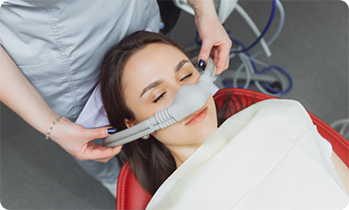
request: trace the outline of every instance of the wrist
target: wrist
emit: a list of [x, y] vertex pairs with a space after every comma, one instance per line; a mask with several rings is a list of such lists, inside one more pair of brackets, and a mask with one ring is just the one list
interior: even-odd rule
[[27, 121], [30, 125], [44, 135], [46, 135], [51, 125], [59, 115], [54, 112], [51, 110], [47, 111], [49, 112], [42, 111], [38, 112], [36, 116], [36, 119], [32, 117], [30, 117]]
[[52, 123], [49, 129], [48, 130], [48, 131], [45, 137], [47, 140], [50, 138], [50, 135], [53, 129], [56, 124], [60, 119], [62, 116], [63, 115], [59, 115]]
[[[49, 128], [51, 128], [52, 124], [54, 124], [54, 126], [52, 128], [50, 133], [49, 134], [49, 139], [53, 140], [54, 141], [59, 144], [60, 143], [56, 141], [58, 141], [62, 138], [67, 138], [66, 134], [64, 132], [65, 129], [61, 127], [65, 127], [66, 124], [71, 122], [70, 120], [62, 116], [60, 118], [58, 114], [56, 118], [51, 123], [49, 127], [47, 128], [45, 135], [47, 135], [49, 131]], [[54, 121], [56, 120], [57, 120], [55, 124], [54, 123]]]
[[195, 15], [195, 20], [198, 21], [202, 18], [204, 17], [211, 18], [218, 18], [215, 8], [213, 0], [188, 0], [189, 5], [190, 4], [194, 11]]

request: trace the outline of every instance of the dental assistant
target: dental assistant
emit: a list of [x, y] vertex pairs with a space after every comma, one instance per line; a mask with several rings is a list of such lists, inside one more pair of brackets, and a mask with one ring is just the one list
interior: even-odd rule
[[[64, 0], [40, 1], [9, 0], [2, 4], [0, 10], [0, 100], [34, 128], [43, 134], [43, 142], [45, 136], [55, 142], [72, 155], [82, 168], [106, 187], [116, 196], [116, 183], [120, 167], [115, 157], [120, 151], [122, 147], [108, 148], [101, 144], [102, 140], [92, 142], [92, 140], [105, 138], [115, 131], [108, 127], [86, 129], [79, 124], [74, 123], [94, 89], [99, 79], [101, 61], [107, 50], [127, 35], [139, 30], [150, 30], [158, 33], [160, 19], [158, 6], [155, 0], [100, 1]], [[198, 60], [206, 60], [211, 55], [217, 66], [217, 75], [229, 66], [229, 52], [231, 45], [231, 41], [219, 21], [212, 0], [187, 0], [195, 12], [195, 21], [198, 31], [203, 43]]]

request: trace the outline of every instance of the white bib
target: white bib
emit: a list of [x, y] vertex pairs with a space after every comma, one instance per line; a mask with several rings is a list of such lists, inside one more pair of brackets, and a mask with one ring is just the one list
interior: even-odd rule
[[349, 198], [335, 168], [321, 137], [304, 108], [297, 101], [272, 99], [255, 104], [230, 117], [217, 131], [213, 136], [209, 139], [170, 176], [157, 191], [148, 205], [147, 209], [267, 209], [342, 209], [347, 205]]

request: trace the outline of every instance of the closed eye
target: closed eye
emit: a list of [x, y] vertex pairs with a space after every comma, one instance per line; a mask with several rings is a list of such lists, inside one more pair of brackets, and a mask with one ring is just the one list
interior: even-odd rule
[[166, 92], [163, 92], [160, 96], [156, 98], [153, 102], [156, 103], [164, 96]]
[[[163, 92], [162, 94], [153, 101], [153, 103], [157, 103], [165, 94], [167, 92]], [[191, 73], [187, 75], [180, 80], [180, 82], [192, 76], [194, 74], [192, 73]]]
[[191, 73], [187, 75], [180, 80], [180, 82], [192, 76], [194, 74], [192, 73]]

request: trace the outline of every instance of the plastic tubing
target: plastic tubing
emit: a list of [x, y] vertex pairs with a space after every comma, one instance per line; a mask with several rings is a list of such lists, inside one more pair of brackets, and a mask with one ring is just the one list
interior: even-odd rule
[[[240, 65], [234, 76], [233, 82], [233, 86], [224, 80], [223, 81], [224, 84], [230, 87], [235, 87], [247, 89], [249, 86], [251, 80], [250, 79], [250, 72], [247, 70], [252, 69], [254, 69], [258, 72], [253, 62], [246, 58], [247, 56], [241, 53], [240, 52], [239, 57], [243, 63]], [[238, 87], [237, 84], [237, 79], [243, 67], [245, 67], [246, 75], [246, 81], [244, 87]], [[229, 39], [233, 40], [231, 41], [237, 43], [243, 49], [245, 49], [245, 47], [242, 43], [235, 39], [231, 38]], [[249, 52], [247, 51], [244, 52], [249, 56], [250, 56]], [[227, 33], [230, 34], [230, 32]]]
[[273, 20], [275, 14], [276, 6], [276, 0], [273, 0], [273, 2], [272, 11], [269, 19], [267, 24], [262, 33], [255, 41], [254, 43], [253, 43], [248, 47], [239, 51], [231, 51], [231, 53], [239, 53], [244, 52], [249, 50], [257, 44], [262, 38], [266, 33], [270, 26]]
[[283, 91], [279, 91], [271, 87], [267, 82], [263, 82], [263, 85], [267, 88], [275, 93], [282, 94], [284, 94], [288, 92], [292, 89], [293, 85], [293, 82], [289, 74], [282, 68], [278, 66], [273, 65], [271, 66], [270, 66], [264, 69], [260, 74], [264, 74], [266, 72], [271, 69], [275, 69], [280, 71], [287, 77], [289, 81], [289, 85], [288, 89]]
[[[283, 91], [286, 90], [286, 82], [279, 72], [274, 69], [271, 69], [271, 70], [280, 80], [280, 81]], [[259, 65], [264, 66], [265, 68], [269, 66], [268, 64], [263, 63], [263, 62], [258, 60], [254, 58], [252, 58], [253, 61]]]
[[[293, 85], [292, 80], [290, 76], [285, 70], [280, 67], [276, 66], [272, 66], [272, 67], [265, 69], [263, 75], [266, 71], [270, 70], [278, 76], [281, 81], [283, 91], [279, 91], [271, 87], [268, 83], [264, 82], [263, 83], [267, 89], [268, 89], [272, 91], [277, 94], [273, 94], [275, 96], [279, 96], [279, 94], [283, 94], [289, 92]], [[280, 18], [279, 25], [277, 30], [273, 36], [268, 42], [268, 46], [272, 44], [279, 35], [283, 27], [285, 18], [285, 14], [284, 9], [280, 1], [278, 0], [275, 1], [280, 13]], [[262, 49], [256, 53], [252, 56], [249, 55], [248, 51], [245, 53], [249, 56], [241, 57], [239, 58], [242, 59], [249, 59], [251, 62], [253, 69], [254, 73], [259, 73], [257, 69], [254, 64], [253, 60], [256, 61], [259, 61], [253, 58], [257, 56], [264, 50]], [[233, 87], [237, 87], [237, 81], [238, 75], [240, 72], [243, 66], [250, 69], [250, 70], [252, 74], [251, 68], [248, 67], [251, 65], [247, 65], [247, 61], [243, 61], [243, 62], [239, 67], [235, 75], [234, 80]], [[288, 79], [290, 83], [289, 89], [285, 90], [286, 84], [285, 80], [283, 78], [277, 70], [278, 70], [285, 74]], [[266, 92], [256, 80], [258, 89], [259, 89], [263, 92], [268, 94], [271, 95], [271, 94]], [[231, 39], [233, 40], [232, 41], [239, 44], [239, 45], [244, 49], [240, 51], [245, 51], [246, 48], [241, 43], [236, 40]], [[247, 88], [247, 84], [251, 83], [250, 82], [247, 76], [247, 80], [244, 87], [242, 88]], [[231, 85], [227, 82], [223, 80], [224, 84], [231, 87], [233, 85]], [[231, 51], [232, 54], [235, 51]], [[247, 68], [246, 70], [248, 73]]]
[[342, 124], [342, 126], [339, 132], [340, 134], [344, 136], [344, 132], [345, 132], [347, 126], [349, 126], [349, 118], [347, 119], [341, 119], [334, 122], [329, 125], [333, 128], [337, 127], [337, 126]]
[[[251, 80], [250, 77], [251, 77], [249, 69], [253, 68], [254, 67], [250, 64], [254, 62], [249, 61], [249, 59], [246, 59], [246, 55], [239, 53], [238, 55], [242, 63], [238, 68], [234, 75], [233, 81], [233, 85], [224, 80], [223, 81], [224, 84], [229, 87], [242, 88], [247, 89], [249, 86]], [[244, 86], [242, 87], [238, 87], [237, 83], [237, 79], [243, 67], [245, 67], [246, 75], [246, 81]], [[244, 45], [240, 42], [232, 38], [229, 38], [234, 42], [235, 42], [240, 45], [241, 48], [244, 49]], [[248, 51], [244, 52], [248, 54]], [[229, 35], [229, 32], [228, 33]]]
[[[277, 0], [277, 7], [279, 11], [280, 15], [280, 19], [279, 24], [277, 30], [274, 34], [272, 38], [268, 41], [267, 45], [270, 46], [276, 39], [279, 35], [283, 27], [285, 19], [285, 14], [283, 6], [279, 0]], [[250, 57], [254, 58], [263, 52], [262, 48]]]
[[[250, 17], [241, 6], [237, 4], [236, 7], [236, 9], [245, 20], [257, 37], [257, 38], [260, 37], [261, 34], [257, 27]], [[265, 38], [261, 38], [260, 41], [260, 45], [261, 43], [262, 48], [268, 57], [272, 56], [269, 48], [264, 39]]]
[[[245, 61], [249, 59], [245, 59], [243, 54], [239, 54], [239, 57], [245, 65], [240, 65], [240, 66], [237, 70], [234, 75], [233, 81], [233, 85], [232, 85], [225, 80], [222, 81], [224, 85], [229, 86], [227, 87], [242, 88], [247, 89], [249, 86], [251, 79], [251, 75], [248, 69], [251, 68], [251, 64], [247, 63], [249, 62], [245, 63], [247, 62]], [[246, 75], [246, 81], [244, 86], [242, 87], [238, 87], [237, 83], [237, 79], [243, 67], [245, 67]]]
[[[244, 49], [246, 49], [244, 45], [239, 41], [233, 38], [230, 38], [232, 42], [234, 42], [238, 44], [247, 55], [249, 57], [251, 56], [249, 52], [247, 52], [249, 51]], [[254, 63], [252, 63], [254, 62], [250, 60], [249, 62], [251, 62], [252, 67], [255, 73], [258, 73], [258, 71]], [[233, 49], [232, 51], [231, 49], [230, 53], [234, 53]], [[228, 34], [230, 33], [229, 31]], [[241, 65], [243, 65], [242, 63]]]
[[[280, 91], [276, 90], [269, 85], [268, 83], [264, 82], [263, 83], [268, 89], [276, 93], [281, 94], [287, 93], [292, 87], [292, 82], [291, 78], [287, 72], [283, 69], [282, 68], [277, 66], [273, 66], [275, 69], [271, 69], [280, 79], [281, 81], [282, 87], [286, 87], [286, 83], [283, 77], [279, 77], [282, 76], [275, 70], [276, 68], [277, 69], [285, 74], [288, 78], [290, 82], [290, 87], [286, 90]], [[276, 0], [276, 2], [280, 15], [280, 19], [277, 31], [275, 33], [272, 38], [268, 41], [268, 46], [270, 46], [276, 39], [279, 35], [283, 27], [285, 19], [285, 14], [284, 9], [280, 1], [278, 0]], [[257, 64], [258, 60], [253, 59], [261, 53], [263, 52], [263, 49], [261, 49], [250, 57], [250, 59], [255, 61]], [[268, 71], [269, 69], [265, 69], [265, 71]], [[266, 67], [267, 67], [267, 65], [263, 65]], [[259, 85], [258, 83], [257, 86]]]
[[[279, 91], [271, 87], [268, 83], [264, 82], [263, 81], [264, 86], [275, 93], [271, 93], [267, 92], [261, 85], [258, 81], [254, 81], [258, 89], [263, 93], [277, 97], [288, 92], [292, 89], [293, 85], [293, 84], [292, 80], [290, 76], [285, 70], [280, 67], [276, 66], [272, 66], [268, 67], [266, 66], [269, 66], [253, 58], [250, 58], [250, 55], [248, 51], [245, 51], [246, 55], [242, 54], [243, 53], [239, 54], [239, 57], [242, 61], [243, 62], [239, 67], [234, 76], [233, 83], [233, 85], [229, 84], [227, 81], [223, 80], [223, 82], [226, 86], [231, 87], [235, 87], [242, 88], [237, 86], [237, 78], [243, 67], [245, 67], [246, 71], [247, 78], [245, 84], [243, 88], [248, 89], [247, 88], [250, 83], [250, 73], [262, 74], [270, 70], [272, 70], [272, 72], [276, 74], [276, 76], [280, 79], [282, 87], [282, 91]], [[285, 74], [288, 79], [290, 84], [288, 89], [284, 88], [286, 87], [286, 83], [280, 73], [276, 71], [276, 69], [280, 71]], [[258, 61], [262, 66], [266, 67], [261, 73], [259, 73], [254, 63], [254, 61]], [[239, 45], [243, 49], [245, 48], [243, 44], [237, 40], [232, 38], [231, 39], [231, 40]]]

